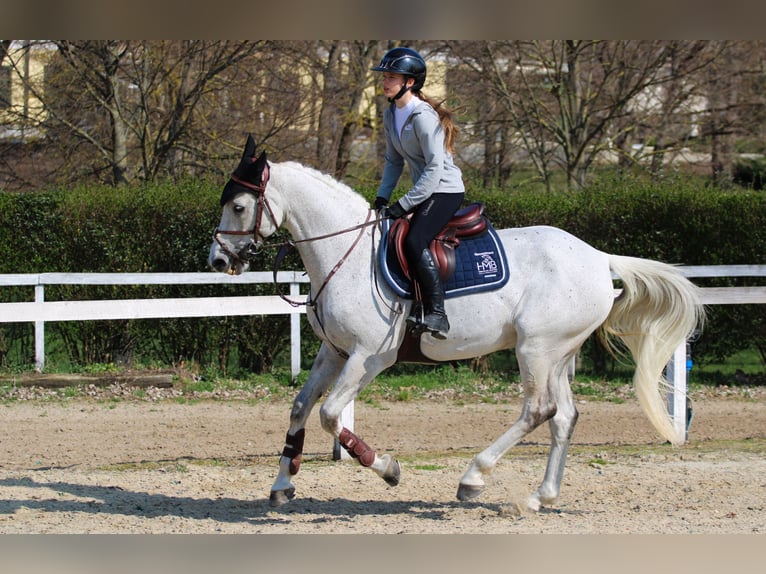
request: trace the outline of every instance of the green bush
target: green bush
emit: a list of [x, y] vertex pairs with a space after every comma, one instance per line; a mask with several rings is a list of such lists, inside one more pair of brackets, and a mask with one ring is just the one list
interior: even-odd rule
[[[507, 191], [472, 191], [471, 201], [485, 201], [490, 217], [498, 228], [544, 224], [563, 228], [605, 252], [648, 258], [683, 265], [766, 264], [766, 198], [763, 192], [738, 189], [723, 191], [708, 187], [703, 180], [679, 176], [669, 178], [659, 183], [636, 178], [605, 175], [580, 193], [562, 192], [544, 194], [523, 189]], [[747, 348], [756, 348], [766, 360], [766, 305], [718, 305], [709, 307], [709, 319], [703, 335], [692, 345], [696, 363], [716, 362]], [[703, 279], [693, 279], [699, 286], [763, 285], [763, 278], [737, 278]], [[592, 339], [586, 347], [586, 357], [593, 365], [607, 365], [607, 359]]]
[[[177, 184], [165, 183], [135, 187], [92, 186], [38, 193], [18, 194], [0, 193], [1, 273], [84, 272], [208, 272], [207, 256], [213, 232], [220, 218], [220, 183], [191, 179]], [[283, 354], [289, 357], [289, 328], [284, 317], [217, 317], [213, 318], [49, 323], [46, 330], [47, 365], [66, 369], [95, 363], [211, 365], [224, 372], [245, 369], [259, 371], [268, 370]], [[46, 300], [53, 300], [245, 295], [272, 294], [271, 285], [222, 286], [218, 285], [175, 286], [152, 285], [148, 286], [53, 286], [46, 288]], [[22, 368], [34, 363], [33, 333], [31, 324], [5, 324], [0, 327], [0, 358], [7, 367]], [[2, 289], [4, 301], [29, 301], [34, 297], [31, 287]], [[268, 269], [271, 262], [264, 259], [255, 268]]]
[[[40, 193], [0, 193], [0, 273], [79, 272], [207, 272], [207, 256], [212, 233], [220, 217], [220, 181], [188, 180], [133, 187], [86, 186]], [[466, 201], [483, 201], [496, 228], [543, 224], [561, 227], [606, 252], [650, 258], [684, 265], [763, 264], [766, 251], [766, 203], [763, 192], [739, 189], [723, 191], [707, 187], [704, 181], [688, 177], [670, 177], [659, 183], [607, 173], [581, 192], [543, 193], [527, 184], [504, 190], [470, 188]], [[278, 317], [230, 317], [195, 319], [52, 323], [48, 328], [49, 365], [80, 366], [96, 363], [191, 364], [230, 372], [262, 372], [289, 362], [289, 319]], [[713, 306], [705, 335], [694, 345], [695, 363], [718, 360], [748, 347], [766, 350], [766, 306]], [[272, 285], [240, 286], [63, 286], [45, 289], [47, 300], [274, 294]], [[0, 325], [0, 361], [15, 368], [32, 365], [34, 349], [32, 326], [28, 324]], [[319, 344], [303, 321], [303, 367], [309, 366]], [[2, 288], [2, 301], [30, 301], [33, 297], [32, 288]], [[698, 284], [713, 286], [758, 284], [758, 279], [697, 280]], [[598, 368], [605, 369], [606, 360], [594, 342], [589, 342], [586, 358]], [[274, 253], [265, 251], [253, 265], [253, 269], [271, 269]], [[295, 253], [286, 262], [283, 269], [301, 269]], [[359, 191], [370, 200], [375, 196], [374, 186]], [[513, 364], [502, 357], [493, 364]]]

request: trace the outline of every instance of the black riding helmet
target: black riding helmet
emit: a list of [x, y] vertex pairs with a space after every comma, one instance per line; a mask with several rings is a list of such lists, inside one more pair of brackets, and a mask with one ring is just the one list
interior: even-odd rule
[[[384, 55], [379, 65], [371, 69], [374, 71], [395, 73], [414, 78], [415, 82], [410, 89], [413, 91], [418, 91], [423, 87], [426, 77], [426, 63], [419, 53], [413, 49], [406, 47], [398, 47], [390, 50]], [[395, 100], [401, 97], [408, 88], [403, 87], [393, 99]]]

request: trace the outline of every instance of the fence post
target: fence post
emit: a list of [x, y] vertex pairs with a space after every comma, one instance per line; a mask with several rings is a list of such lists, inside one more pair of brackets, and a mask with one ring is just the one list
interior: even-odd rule
[[[300, 373], [301, 351], [300, 322], [300, 314], [296, 312], [290, 314], [291, 332], [291, 375], [292, 381], [295, 381]], [[291, 299], [296, 300], [300, 295], [300, 285], [295, 282], [290, 282], [290, 295]]]
[[[39, 372], [43, 371], [45, 364], [45, 324], [43, 320], [35, 321], [34, 329], [35, 351], [35, 369]], [[35, 287], [35, 303], [43, 303], [45, 299], [44, 292], [44, 285], [38, 283]]]
[[668, 410], [673, 419], [674, 428], [678, 434], [684, 436], [688, 441], [687, 414], [687, 343], [685, 340], [676, 348], [672, 357], [666, 368], [666, 377], [672, 385], [667, 394]]

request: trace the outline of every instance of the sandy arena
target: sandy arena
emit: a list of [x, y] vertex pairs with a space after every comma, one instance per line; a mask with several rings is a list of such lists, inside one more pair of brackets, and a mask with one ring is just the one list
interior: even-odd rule
[[516, 533], [661, 534], [666, 533], [749, 534], [766, 532], [766, 402], [762, 394], [746, 397], [709, 396], [695, 399], [688, 445], [674, 450], [659, 439], [633, 399], [620, 404], [580, 399], [580, 416], [558, 502], [534, 515], [517, 509], [542, 480], [547, 455], [548, 429], [540, 428], [505, 457], [487, 481], [485, 493], [475, 501], [461, 504], [455, 497], [458, 482], [473, 456], [509, 427], [520, 411], [518, 399], [505, 404], [465, 403], [447, 400], [356, 404], [355, 431], [373, 447], [398, 458], [402, 466], [402, 483], [393, 488], [352, 461], [332, 462], [332, 441], [319, 427], [317, 411], [312, 414], [307, 431], [305, 462], [295, 481], [297, 496], [291, 503], [274, 511], [267, 501], [286, 431], [290, 402], [201, 401], [182, 404], [173, 400], [96, 401], [85, 399], [10, 402], [0, 407], [0, 533]]

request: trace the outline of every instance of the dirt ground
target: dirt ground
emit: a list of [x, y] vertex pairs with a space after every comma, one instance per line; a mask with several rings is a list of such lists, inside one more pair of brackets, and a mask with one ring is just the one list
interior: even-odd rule
[[539, 429], [508, 453], [488, 479], [486, 491], [477, 500], [463, 504], [455, 498], [458, 482], [473, 456], [508, 428], [519, 414], [520, 400], [499, 404], [469, 403], [446, 400], [356, 404], [355, 431], [380, 453], [390, 453], [401, 461], [402, 479], [398, 487], [390, 487], [374, 474], [351, 461], [332, 462], [332, 441], [319, 427], [317, 411], [313, 413], [308, 425], [304, 465], [295, 479], [296, 499], [278, 510], [269, 508], [268, 496], [284, 439], [290, 405], [288, 401], [206, 401], [181, 403], [170, 399], [107, 401], [85, 399], [12, 401], [0, 406], [0, 533], [576, 533], [599, 534], [628, 533], [706, 533], [749, 534], [766, 532], [766, 400], [762, 393], [747, 396], [696, 397], [688, 444], [674, 449], [659, 440], [635, 401], [620, 403], [579, 400], [580, 415], [558, 502], [536, 514], [515, 511], [542, 480], [547, 456], [548, 427]]

